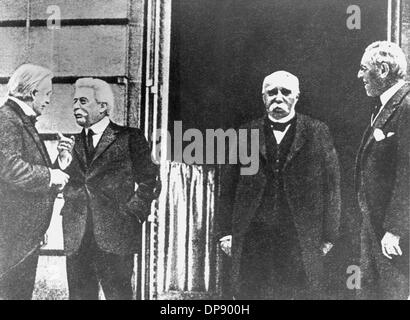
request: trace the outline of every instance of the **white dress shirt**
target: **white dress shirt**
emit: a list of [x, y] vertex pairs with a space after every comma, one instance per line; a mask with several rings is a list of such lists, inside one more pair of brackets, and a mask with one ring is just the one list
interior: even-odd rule
[[93, 144], [94, 148], [96, 147], [100, 140], [102, 136], [102, 135], [108, 126], [110, 122], [108, 115], [98, 122], [94, 124], [88, 128], [85, 128], [85, 132], [86, 136], [88, 135], [88, 131], [91, 129], [93, 132], [94, 133], [93, 138]]
[[24, 113], [26, 115], [30, 117], [31, 116], [37, 116], [34, 110], [24, 102], [14, 97], [10, 96], [8, 98], [13, 101], [20, 106], [20, 107]]
[[[103, 118], [103, 119], [89, 127], [84, 129], [87, 137], [89, 129], [93, 130], [94, 135], [93, 136], [93, 144], [94, 148], [97, 146], [104, 132], [108, 126], [110, 122], [109, 117], [107, 116]], [[62, 160], [59, 156], [58, 161], [59, 165], [62, 170], [65, 170], [70, 164], [72, 160], [72, 156], [70, 153], [69, 155], [65, 157]]]
[[397, 91], [401, 89], [402, 86], [406, 83], [405, 80], [401, 79], [394, 85], [387, 90], [382, 94], [380, 96], [380, 100], [382, 104], [381, 108], [380, 108], [378, 113], [373, 119], [373, 115], [372, 114], [371, 121], [371, 126], [373, 126], [376, 120], [387, 103], [397, 92]]
[[[29, 117], [33, 116], [37, 116], [37, 115], [33, 109], [24, 102], [14, 97], [10, 96], [8, 98], [18, 104], [20, 108], [21, 108], [25, 115], [29, 116]], [[50, 179], [49, 184], [50, 188], [54, 183], [55, 180], [53, 170], [50, 168], [48, 168], [50, 175]]]
[[[282, 141], [289, 129], [291, 124], [289, 124], [283, 132], [281, 131], [273, 130], [273, 133], [275, 137], [277, 144], [279, 145]], [[273, 122], [281, 123], [285, 123], [289, 121], [295, 117], [295, 109], [292, 109], [289, 115], [283, 118], [278, 120], [273, 118], [269, 115], [268, 114], [269, 119]]]

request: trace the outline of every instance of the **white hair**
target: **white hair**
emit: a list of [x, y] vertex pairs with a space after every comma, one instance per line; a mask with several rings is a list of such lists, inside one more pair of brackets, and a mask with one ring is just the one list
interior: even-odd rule
[[386, 63], [390, 69], [390, 75], [393, 80], [403, 79], [406, 77], [407, 69], [407, 64], [406, 57], [403, 51], [397, 44], [387, 41], [376, 41], [368, 46], [365, 51], [365, 54], [368, 54], [372, 64], [380, 67], [382, 63]]
[[107, 106], [108, 115], [114, 106], [114, 97], [113, 92], [110, 85], [106, 82], [100, 79], [94, 78], [79, 78], [75, 83], [75, 89], [84, 87], [93, 89], [94, 93], [95, 99], [98, 103], [106, 103]]
[[280, 70], [282, 71], [277, 71], [265, 77], [265, 78], [262, 85], [262, 93], [264, 93], [264, 91], [267, 85], [276, 84], [280, 85], [281, 84], [285, 84], [295, 89], [295, 93], [299, 94], [300, 93], [299, 84], [299, 79], [294, 75], [286, 71]]
[[30, 64], [24, 64], [17, 68], [10, 78], [7, 85], [8, 95], [19, 99], [24, 101], [28, 101], [32, 100], [32, 94], [37, 88], [40, 82], [44, 79], [48, 77], [52, 78], [54, 73], [50, 70], [41, 66]]

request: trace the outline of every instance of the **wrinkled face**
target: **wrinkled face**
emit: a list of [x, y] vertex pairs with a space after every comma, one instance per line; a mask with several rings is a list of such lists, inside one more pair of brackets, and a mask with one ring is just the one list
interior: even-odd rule
[[39, 116], [43, 113], [44, 109], [50, 104], [50, 101], [52, 93], [52, 77], [47, 77], [42, 80], [39, 83], [36, 89], [32, 91], [32, 96], [33, 100], [32, 103], [32, 107], [35, 113]]
[[92, 88], [85, 87], [81, 87], [76, 89], [73, 100], [73, 110], [74, 114], [77, 124], [83, 127], [87, 128], [101, 120], [106, 115], [107, 107], [105, 103], [101, 103], [96, 101], [94, 91]]
[[289, 115], [293, 109], [294, 109], [299, 97], [299, 91], [298, 87], [294, 82], [286, 78], [280, 80], [278, 79], [274, 79], [266, 81], [263, 90], [263, 99], [267, 113], [273, 118], [278, 120], [285, 117]]
[[379, 68], [375, 65], [371, 63], [370, 57], [368, 53], [365, 53], [362, 58], [360, 68], [357, 75], [359, 79], [362, 79], [367, 95], [371, 97], [377, 97], [381, 95], [385, 90], [385, 80], [381, 77], [381, 73]]

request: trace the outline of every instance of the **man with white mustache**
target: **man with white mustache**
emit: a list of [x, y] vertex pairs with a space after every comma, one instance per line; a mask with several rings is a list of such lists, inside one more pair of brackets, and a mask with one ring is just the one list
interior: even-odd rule
[[[259, 130], [260, 169], [255, 175], [239, 176], [234, 166], [225, 166], [221, 180], [221, 210], [216, 218], [219, 238], [222, 250], [232, 257], [232, 275], [233, 295], [240, 299], [300, 299], [323, 298], [326, 285], [324, 277], [324, 258], [332, 248], [338, 236], [339, 221], [341, 206], [339, 161], [327, 126], [321, 122], [296, 112], [295, 107], [300, 95], [298, 78], [287, 71], [277, 71], [265, 78], [262, 87], [262, 95], [267, 115], [240, 128], [250, 130], [255, 129]], [[236, 190], [233, 195], [231, 190]]]
[[65, 170], [71, 178], [64, 191], [65, 204], [61, 212], [63, 219], [64, 249], [66, 254], [67, 278], [70, 300], [98, 300], [100, 285], [106, 300], [129, 300], [133, 298], [132, 281], [134, 266], [134, 255], [140, 249], [142, 236], [142, 224], [151, 212], [151, 203], [158, 195], [160, 185], [157, 180], [158, 168], [152, 161], [150, 147], [141, 130], [118, 125], [109, 119], [114, 107], [114, 96], [110, 85], [101, 79], [93, 78], [81, 78], [76, 81], [73, 102], [73, 111], [77, 124], [84, 129], [73, 140], [61, 136], [58, 147], [60, 168]]

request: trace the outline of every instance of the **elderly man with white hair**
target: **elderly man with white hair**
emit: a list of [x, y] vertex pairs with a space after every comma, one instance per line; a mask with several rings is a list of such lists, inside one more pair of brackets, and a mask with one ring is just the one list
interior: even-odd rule
[[375, 105], [357, 155], [356, 170], [356, 190], [359, 207], [363, 218], [361, 232], [361, 286], [358, 292], [361, 299], [406, 299], [409, 295], [409, 247], [410, 185], [410, 86], [405, 80], [407, 68], [407, 63], [404, 52], [398, 45], [385, 41], [378, 41], [368, 46], [363, 55], [357, 78], [362, 79], [366, 93], [370, 97], [376, 98]]
[[232, 280], [234, 297], [241, 299], [306, 299], [323, 298], [326, 287], [324, 264], [325, 257], [332, 248], [338, 236], [339, 219], [341, 207], [339, 161], [326, 124], [296, 112], [295, 107], [300, 95], [299, 82], [297, 77], [286, 71], [277, 71], [265, 78], [262, 87], [262, 95], [267, 115], [240, 128], [259, 131], [259, 171], [254, 175], [238, 176], [238, 168], [226, 166], [221, 181], [221, 209], [217, 217], [218, 233], [222, 249], [229, 254], [232, 253]]
[[29, 64], [24, 64], [15, 71], [7, 84], [8, 92], [7, 100], [0, 108], [0, 299], [25, 300], [31, 299], [34, 284], [40, 245], [51, 220], [53, 202], [58, 190], [63, 188], [68, 180], [69, 176], [60, 170], [54, 169], [44, 144], [41, 140], [35, 125], [36, 118], [41, 115], [44, 109], [49, 106], [52, 92], [52, 72], [40, 66]]
[[75, 91], [73, 101], [73, 111], [77, 124], [83, 128], [82, 132], [75, 137], [75, 141], [62, 137], [59, 144], [59, 164], [71, 177], [64, 191], [65, 205], [62, 210], [64, 242], [67, 259], [67, 272], [70, 300], [91, 300], [98, 299], [98, 289], [100, 283], [106, 299], [132, 299], [131, 279], [133, 274], [134, 256], [141, 244], [141, 226], [149, 214], [151, 201], [157, 196], [156, 183], [158, 171], [151, 159], [150, 148], [141, 130], [120, 126], [110, 121], [109, 114], [114, 106], [114, 98], [110, 85], [103, 80], [92, 78], [81, 78], [75, 84]]

